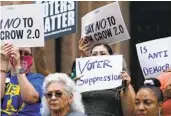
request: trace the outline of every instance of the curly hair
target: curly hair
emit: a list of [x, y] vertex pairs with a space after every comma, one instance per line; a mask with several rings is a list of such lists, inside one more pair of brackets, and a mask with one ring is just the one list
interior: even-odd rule
[[[47, 92], [47, 88], [49, 85], [50, 84], [54, 82], [56, 82], [64, 84], [65, 88], [65, 90], [68, 94], [69, 93], [73, 94], [73, 102], [71, 104], [71, 109], [72, 111], [76, 111], [84, 113], [84, 107], [82, 101], [82, 97], [81, 95], [76, 89], [75, 83], [69, 78], [67, 74], [63, 73], [52, 73], [54, 74], [50, 74], [46, 77], [45, 78], [43, 85], [43, 93], [46, 93]], [[49, 106], [47, 100], [45, 96], [43, 96], [42, 99], [40, 112], [42, 116], [48, 116], [50, 115], [50, 111]]]

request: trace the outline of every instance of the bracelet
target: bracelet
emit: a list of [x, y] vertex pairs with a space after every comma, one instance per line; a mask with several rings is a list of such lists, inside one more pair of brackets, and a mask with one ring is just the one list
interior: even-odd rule
[[1, 71], [1, 72], [6, 73], [8, 72], [2, 69], [0, 69]]

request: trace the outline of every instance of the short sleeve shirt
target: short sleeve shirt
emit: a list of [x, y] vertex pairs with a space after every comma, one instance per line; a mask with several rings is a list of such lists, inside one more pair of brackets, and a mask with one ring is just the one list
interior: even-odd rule
[[[41, 101], [39, 99], [39, 102], [34, 104], [28, 104], [23, 101], [20, 94], [20, 87], [16, 76], [10, 76], [10, 74], [6, 77], [10, 80], [7, 84], [6, 82], [5, 94], [4, 97], [1, 101], [1, 115], [4, 116], [8, 116], [10, 115], [15, 116], [19, 115], [20, 116], [39, 116], [40, 109], [40, 105]], [[34, 73], [28, 73], [26, 76], [28, 80], [33, 86], [39, 94], [39, 95], [41, 99], [42, 93], [42, 86], [44, 78], [44, 76], [40, 74]]]

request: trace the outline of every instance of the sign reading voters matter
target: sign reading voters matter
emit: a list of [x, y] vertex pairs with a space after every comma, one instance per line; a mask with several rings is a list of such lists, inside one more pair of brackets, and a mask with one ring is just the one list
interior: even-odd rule
[[76, 83], [77, 89], [81, 92], [97, 90], [103, 90], [108, 89], [115, 88], [122, 85], [122, 80], [121, 73], [122, 69], [123, 57], [122, 55], [114, 55], [110, 56], [99, 56], [93, 57], [77, 58], [76, 61], [76, 72], [77, 76], [81, 75], [81, 77]]
[[142, 71], [145, 78], [154, 77], [158, 76], [162, 71], [167, 70], [170, 68], [171, 68], [171, 37], [166, 37], [168, 38], [163, 38], [146, 42], [141, 43], [137, 44], [136, 45], [138, 56]]
[[2, 6], [0, 8], [0, 13], [1, 11], [0, 18], [0, 34], [1, 44], [5, 42], [9, 42], [14, 44], [15, 46], [20, 47], [35, 47], [44, 46], [44, 38], [43, 19], [43, 6], [39, 4], [26, 4], [22, 5], [18, 5]]
[[92, 46], [96, 43], [102, 43], [111, 44], [119, 42], [125, 40], [130, 39], [130, 37], [125, 25], [120, 9], [118, 2], [114, 2], [112, 3], [107, 5], [92, 11], [87, 14], [83, 17], [82, 18], [82, 23], [81, 28], [82, 26], [82, 31], [81, 35], [85, 40], [84, 39], [84, 44], [92, 43], [91, 44], [90, 46]]
[[64, 35], [75, 33], [76, 33], [77, 29], [77, 1], [38, 1], [35, 3], [39, 3], [43, 4], [44, 8], [44, 30], [45, 38], [47, 39], [52, 38], [52, 39], [60, 37]]

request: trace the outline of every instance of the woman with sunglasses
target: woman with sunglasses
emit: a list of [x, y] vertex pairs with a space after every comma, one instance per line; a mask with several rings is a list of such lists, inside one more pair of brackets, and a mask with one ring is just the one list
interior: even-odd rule
[[[86, 115], [91, 116], [132, 116], [132, 115], [134, 112], [134, 107], [135, 93], [133, 88], [132, 87], [131, 83], [131, 79], [129, 75], [127, 74], [126, 69], [126, 64], [127, 63], [123, 62], [123, 71], [121, 74], [124, 81], [123, 82], [124, 88], [120, 87], [121, 88], [107, 90], [97, 91], [86, 92], [82, 93], [83, 99], [83, 101], [85, 108]], [[43, 50], [38, 48], [35, 53], [36, 57], [35, 58], [36, 70], [40, 73], [45, 75], [49, 75], [49, 72], [45, 65], [43, 58]], [[90, 55], [87, 56], [109, 55], [113, 55], [113, 52], [109, 45], [102, 44], [96, 44], [90, 51], [91, 51]], [[89, 51], [90, 47], [89, 49], [89, 44], [85, 45], [83, 40], [82, 38], [79, 42], [79, 49], [81, 53], [81, 57], [86, 57], [87, 55], [87, 51]], [[75, 81], [80, 78], [75, 78], [76, 76], [75, 69], [75, 65], [73, 64], [71, 76], [71, 78], [75, 80]]]
[[43, 85], [43, 89], [44, 95], [42, 99], [42, 103], [41, 114], [43, 116], [85, 116], [84, 114], [84, 110], [83, 105], [81, 101], [81, 94], [76, 91], [75, 84], [66, 74], [62, 73], [53, 73], [55, 74], [50, 74], [46, 77], [44, 82]]

